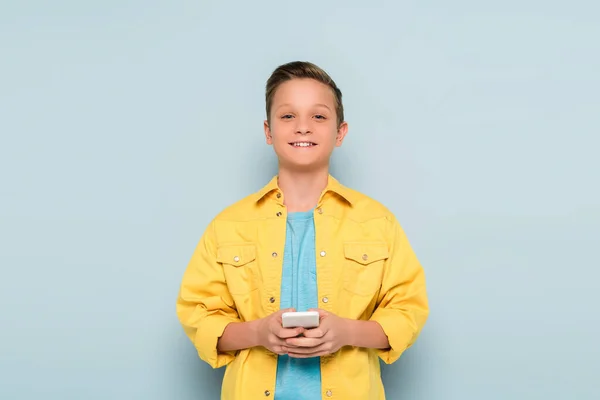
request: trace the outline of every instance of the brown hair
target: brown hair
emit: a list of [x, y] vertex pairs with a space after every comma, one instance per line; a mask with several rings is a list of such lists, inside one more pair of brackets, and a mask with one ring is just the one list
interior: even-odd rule
[[270, 113], [274, 95], [278, 87], [285, 82], [294, 79], [300, 79], [304, 78], [313, 79], [326, 85], [332, 89], [335, 100], [335, 110], [337, 118], [337, 126], [341, 125], [344, 120], [344, 114], [342, 100], [342, 93], [333, 80], [325, 71], [313, 63], [302, 61], [296, 61], [281, 65], [275, 69], [267, 81], [265, 97], [266, 97], [266, 109], [267, 119], [270, 124]]

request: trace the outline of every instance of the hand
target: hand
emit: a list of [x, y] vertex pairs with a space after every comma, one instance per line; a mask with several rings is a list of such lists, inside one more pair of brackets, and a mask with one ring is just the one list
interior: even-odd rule
[[293, 338], [289, 338], [285, 340], [285, 350], [290, 357], [299, 358], [305, 358], [322, 356], [334, 353], [344, 346], [348, 344], [350, 337], [348, 320], [323, 310], [319, 309], [314, 311], [318, 311], [320, 315], [320, 323], [319, 327], [312, 329], [308, 329], [304, 331], [303, 337]]
[[301, 327], [293, 328], [282, 328], [282, 314], [285, 312], [292, 312], [296, 310], [292, 309], [285, 309], [276, 312], [257, 321], [257, 340], [258, 344], [277, 354], [286, 354], [285, 343], [286, 345], [285, 339], [296, 337], [304, 333], [305, 329]]

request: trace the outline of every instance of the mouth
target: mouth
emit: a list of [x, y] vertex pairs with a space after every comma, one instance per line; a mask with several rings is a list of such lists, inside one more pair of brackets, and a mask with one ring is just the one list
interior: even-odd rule
[[313, 142], [304, 141], [302, 142], [290, 142], [289, 145], [293, 146], [291, 147], [303, 148], [307, 148], [317, 146], [317, 144]]

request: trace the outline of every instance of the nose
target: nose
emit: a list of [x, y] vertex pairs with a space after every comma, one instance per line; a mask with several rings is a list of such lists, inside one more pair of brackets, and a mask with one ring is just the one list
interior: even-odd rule
[[299, 134], [304, 135], [312, 133], [310, 129], [310, 126], [307, 120], [298, 118], [298, 123], [296, 127], [296, 133]]

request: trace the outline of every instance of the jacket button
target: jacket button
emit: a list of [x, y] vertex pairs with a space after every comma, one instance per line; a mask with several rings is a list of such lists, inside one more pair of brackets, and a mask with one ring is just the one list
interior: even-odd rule
[[279, 198], [281, 198], [281, 193], [277, 193], [276, 197]]
[[321, 207], [319, 207], [318, 209], [317, 207], [317, 212], [320, 214], [324, 213], [323, 212]]
[[326, 256], [326, 252], [325, 251], [321, 251], [320, 254], [321, 257], [325, 257]]
[[272, 255], [272, 257], [277, 257], [278, 256], [277, 252], [273, 252]]
[[273, 297], [272, 297], [269, 299], [270, 303], [274, 303], [275, 302], [275, 298]]
[[270, 391], [269, 390], [265, 390], [264, 394], [266, 395], [264, 396], [270, 396]]
[[369, 260], [368, 259], [368, 255], [367, 254], [363, 254], [362, 259], [365, 261]]
[[326, 396], [329, 397], [333, 396], [332, 395], [332, 391], [331, 390], [327, 390], [326, 392]]
[[277, 217], [278, 215], [278, 217], [282, 215], [282, 213], [281, 212], [277, 212], [276, 215]]
[[328, 303], [328, 297], [323, 297], [322, 300], [323, 303]]
[[237, 256], [235, 256], [234, 259], [235, 262], [239, 262], [240, 258]]

